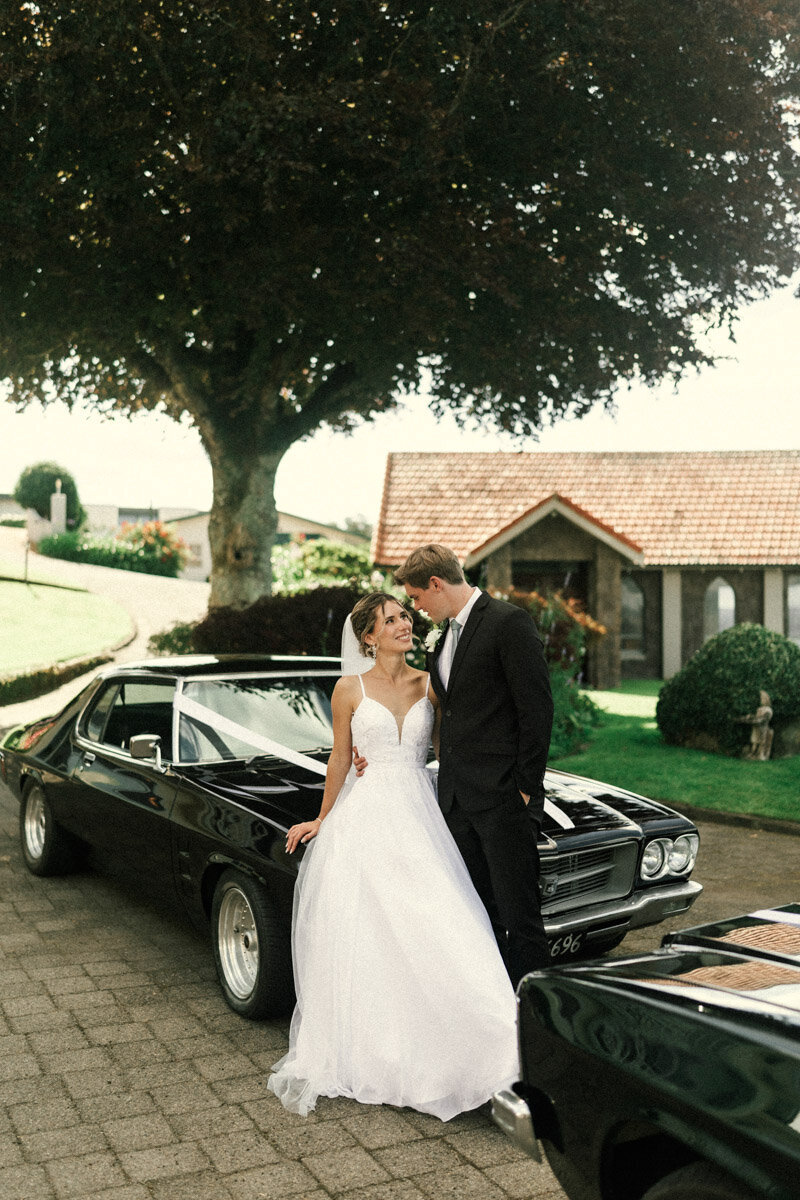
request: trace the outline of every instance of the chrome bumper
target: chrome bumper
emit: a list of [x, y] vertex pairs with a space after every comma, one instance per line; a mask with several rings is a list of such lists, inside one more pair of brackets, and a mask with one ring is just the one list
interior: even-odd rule
[[491, 1101], [491, 1117], [498, 1126], [512, 1141], [519, 1148], [538, 1162], [542, 1162], [542, 1153], [534, 1131], [532, 1116], [527, 1103], [510, 1089], [503, 1089], [493, 1094]]
[[669, 917], [686, 911], [694, 902], [703, 890], [702, 885], [691, 880], [686, 880], [670, 886], [663, 886], [640, 892], [632, 897], [587, 907], [572, 913], [563, 913], [549, 918], [545, 911], [543, 916], [546, 933], [552, 939], [569, 932], [588, 931], [596, 926], [598, 934], [610, 928], [629, 930], [657, 923]]

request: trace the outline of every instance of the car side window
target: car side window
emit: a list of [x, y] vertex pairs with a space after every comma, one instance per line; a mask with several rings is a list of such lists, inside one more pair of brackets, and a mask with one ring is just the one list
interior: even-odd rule
[[162, 758], [172, 759], [172, 723], [174, 688], [173, 682], [138, 680], [127, 680], [122, 682], [111, 706], [101, 739], [104, 744], [127, 751], [131, 738], [140, 734], [152, 734], [160, 737]]
[[102, 689], [85, 719], [82, 731], [90, 740], [99, 742], [103, 740], [103, 735], [108, 717], [120, 688], [119, 683], [113, 682]]

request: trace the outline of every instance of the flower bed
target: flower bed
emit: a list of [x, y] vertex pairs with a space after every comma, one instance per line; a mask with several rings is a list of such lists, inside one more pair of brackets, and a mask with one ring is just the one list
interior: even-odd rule
[[159, 521], [151, 521], [141, 524], [123, 524], [117, 533], [112, 535], [100, 535], [79, 531], [55, 535], [41, 539], [38, 549], [41, 554], [46, 556], [137, 572], [176, 577], [187, 560], [187, 550], [181, 539]]

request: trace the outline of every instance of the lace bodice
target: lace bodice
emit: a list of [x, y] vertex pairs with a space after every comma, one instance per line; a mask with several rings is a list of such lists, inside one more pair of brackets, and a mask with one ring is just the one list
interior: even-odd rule
[[378, 701], [367, 696], [362, 679], [362, 699], [355, 712], [352, 721], [352, 731], [353, 741], [371, 766], [383, 763], [397, 763], [424, 767], [427, 758], [434, 718], [433, 708], [427, 693], [407, 710], [401, 728], [390, 710]]

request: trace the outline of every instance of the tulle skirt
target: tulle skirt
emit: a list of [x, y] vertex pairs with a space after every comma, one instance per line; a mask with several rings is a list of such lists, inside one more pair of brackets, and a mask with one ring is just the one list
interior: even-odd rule
[[268, 1085], [288, 1109], [306, 1116], [320, 1096], [347, 1096], [362, 1103], [407, 1106], [446, 1119], [477, 1106], [518, 1077], [514, 994], [486, 914], [437, 804], [428, 771], [415, 766], [371, 765], [365, 776], [348, 783], [305, 854], [295, 892], [293, 949], [297, 1002], [291, 1025], [289, 1051], [275, 1066]]

